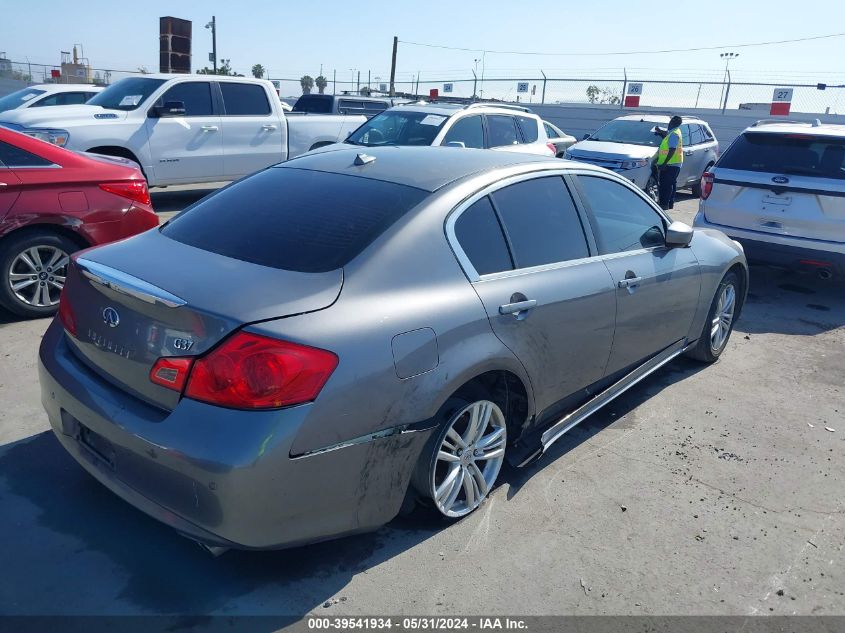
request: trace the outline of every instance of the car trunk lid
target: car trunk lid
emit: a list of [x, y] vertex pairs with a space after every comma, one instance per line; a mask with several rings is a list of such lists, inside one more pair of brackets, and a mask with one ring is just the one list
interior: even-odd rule
[[318, 273], [304, 273], [272, 268], [229, 258], [172, 240], [157, 231], [150, 231], [132, 239], [81, 253], [69, 269], [65, 290], [76, 326], [76, 336], [68, 337], [77, 356], [88, 366], [107, 380], [134, 395], [163, 408], [172, 409], [178, 403], [179, 393], [150, 382], [149, 373], [160, 357], [201, 355], [244, 324], [324, 309], [335, 301], [342, 287], [342, 269]]

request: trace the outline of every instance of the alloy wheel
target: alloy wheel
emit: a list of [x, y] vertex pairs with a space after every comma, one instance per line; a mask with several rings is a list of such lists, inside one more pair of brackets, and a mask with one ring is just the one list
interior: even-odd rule
[[453, 418], [438, 450], [431, 485], [433, 499], [439, 511], [448, 517], [461, 517], [476, 509], [488, 494], [498, 475], [503, 463], [507, 438], [505, 419], [500, 407], [491, 401], [481, 400], [464, 407]]
[[60, 294], [65, 282], [69, 257], [67, 253], [59, 248], [47, 245], [35, 245], [21, 252], [13, 259], [7, 274], [11, 289], [18, 300], [31, 307], [51, 307], [58, 304]]
[[646, 186], [646, 194], [655, 202], [659, 202], [659, 188], [657, 183], [654, 178], [650, 178]]
[[720, 293], [716, 308], [711, 324], [711, 349], [715, 352], [720, 351], [725, 344], [731, 330], [736, 304], [736, 292], [735, 288], [731, 283], [723, 287]]

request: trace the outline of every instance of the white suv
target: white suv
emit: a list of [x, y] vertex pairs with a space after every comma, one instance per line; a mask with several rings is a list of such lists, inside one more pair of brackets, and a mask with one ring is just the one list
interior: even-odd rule
[[105, 88], [88, 84], [40, 84], [24, 88], [0, 98], [0, 112], [15, 109], [63, 105], [72, 105], [83, 104]]
[[727, 148], [713, 169], [702, 176], [702, 196], [694, 226], [716, 228], [743, 244], [749, 261], [798, 268], [815, 269], [822, 278], [845, 274], [845, 126], [824, 124], [763, 120], [749, 127]]
[[556, 156], [555, 146], [549, 141], [542, 120], [527, 108], [513, 105], [493, 103], [479, 103], [465, 104], [416, 102], [393, 107], [371, 118], [348, 137], [345, 143], [366, 146], [403, 145], [423, 145], [502, 150], [550, 156]]

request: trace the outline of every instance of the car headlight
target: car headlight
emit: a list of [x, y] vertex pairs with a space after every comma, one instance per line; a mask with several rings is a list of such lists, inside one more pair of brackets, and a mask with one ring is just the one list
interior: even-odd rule
[[644, 159], [630, 160], [626, 160], [621, 162], [621, 168], [626, 170], [639, 168], [647, 166], [651, 160], [648, 158], [642, 158]]
[[62, 147], [66, 145], [69, 139], [69, 134], [67, 131], [58, 129], [21, 129], [21, 133], [46, 142]]

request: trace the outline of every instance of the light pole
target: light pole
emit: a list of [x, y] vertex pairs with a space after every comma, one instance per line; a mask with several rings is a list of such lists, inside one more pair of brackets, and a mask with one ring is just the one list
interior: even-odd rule
[[722, 106], [722, 102], [724, 98], [725, 94], [726, 80], [727, 82], [729, 65], [730, 61], [738, 57], [740, 53], [726, 52], [720, 54], [720, 58], [725, 59], [725, 74], [724, 72], [722, 91], [720, 95], [720, 107]]
[[356, 69], [352, 68], [350, 68], [351, 78], [350, 85], [349, 94], [354, 94], [353, 89], [352, 89], [355, 83], [355, 75]]
[[213, 68], [214, 74], [217, 74], [217, 66], [216, 43], [216, 17], [212, 16], [211, 22], [207, 23], [205, 26], [206, 29], [210, 29], [212, 34], [212, 56]]

